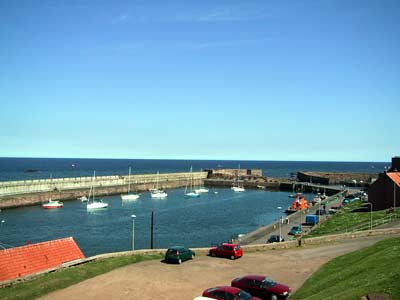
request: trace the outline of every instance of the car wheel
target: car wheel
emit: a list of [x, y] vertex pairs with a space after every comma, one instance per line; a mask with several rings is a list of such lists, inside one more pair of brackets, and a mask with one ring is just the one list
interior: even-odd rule
[[231, 260], [234, 260], [235, 258], [234, 254], [233, 256], [232, 254], [230, 257]]
[[278, 298], [276, 294], [271, 294], [271, 300], [278, 300]]
[[182, 260], [180, 258], [178, 261], [178, 264], [181, 264], [182, 262]]
[[213, 251], [211, 254], [212, 257], [215, 257], [216, 255]]

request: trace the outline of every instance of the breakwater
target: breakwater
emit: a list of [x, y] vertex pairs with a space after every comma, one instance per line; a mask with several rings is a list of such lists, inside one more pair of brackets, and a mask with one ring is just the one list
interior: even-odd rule
[[158, 181], [158, 188], [166, 189], [184, 187], [192, 177], [195, 185], [201, 184], [207, 176], [208, 172], [183, 172], [181, 173], [147, 174], [141, 175], [135, 175], [99, 176], [94, 181], [92, 177], [62, 178], [0, 182], [0, 208], [4, 208], [24, 206], [38, 204], [46, 201], [50, 198], [60, 200], [76, 199], [76, 198], [84, 195], [88, 195], [89, 190], [92, 185], [96, 188], [96, 195], [103, 196], [119, 194], [127, 192], [129, 182], [132, 190], [144, 191], [155, 187]]

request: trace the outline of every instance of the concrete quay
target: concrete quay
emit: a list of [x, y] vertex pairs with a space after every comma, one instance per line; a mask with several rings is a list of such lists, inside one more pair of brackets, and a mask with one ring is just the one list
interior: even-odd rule
[[[92, 177], [62, 178], [0, 182], [0, 209], [38, 204], [49, 201], [49, 197], [54, 200], [71, 200], [84, 195], [88, 196], [89, 190], [92, 185], [96, 188], [96, 195], [101, 196], [113, 195], [127, 193], [129, 176], [125, 175], [118, 176], [98, 176], [94, 182]], [[131, 175], [130, 180], [131, 190], [139, 191], [146, 191], [155, 187], [158, 180], [158, 187], [164, 189], [176, 188], [185, 186], [192, 177], [196, 185], [202, 183], [207, 177], [208, 172], [183, 172], [181, 173], [145, 174], [141, 175]]]

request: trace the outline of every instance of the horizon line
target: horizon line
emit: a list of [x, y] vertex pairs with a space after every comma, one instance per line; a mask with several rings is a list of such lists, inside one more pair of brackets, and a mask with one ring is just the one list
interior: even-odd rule
[[[186, 161], [190, 160], [199, 161], [238, 161], [261, 162], [321, 162], [344, 163], [391, 163], [391, 161], [363, 161], [341, 160], [287, 160], [273, 159], [269, 160], [261, 159], [210, 159], [188, 158], [126, 158], [94, 157], [38, 157], [34, 156], [30, 157], [6, 156], [0, 156], [0, 159], [74, 159], [85, 160], [83, 159], [112, 160], [165, 160]], [[396, 155], [392, 157], [397, 157]]]

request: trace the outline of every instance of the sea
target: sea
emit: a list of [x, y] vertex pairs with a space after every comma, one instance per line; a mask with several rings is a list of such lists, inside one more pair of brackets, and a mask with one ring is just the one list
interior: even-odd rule
[[[259, 190], [247, 190], [242, 193], [236, 193], [227, 188], [214, 188], [197, 198], [184, 198], [184, 188], [169, 189], [167, 199], [151, 199], [149, 192], [143, 192], [137, 201], [122, 201], [119, 195], [103, 197], [104, 202], [110, 203], [108, 209], [94, 212], [87, 212], [85, 204], [78, 200], [64, 201], [64, 208], [49, 210], [43, 209], [40, 205], [0, 210], [0, 248], [7, 248], [67, 237], [73, 237], [86, 256], [112, 252], [132, 250], [132, 237], [135, 249], [150, 249], [151, 233], [151, 216], [154, 212], [154, 248], [167, 248], [174, 245], [184, 245], [190, 247], [209, 247], [249, 232], [278, 220], [292, 200], [288, 192]], [[36, 158], [0, 158], [0, 181], [26, 180], [33, 179], [92, 176], [94, 169], [97, 175], [118, 175], [127, 174], [130, 166], [134, 174], [181, 172], [187, 172], [192, 165], [194, 171], [216, 168], [262, 169], [264, 176], [275, 177], [289, 177], [298, 171], [323, 171], [380, 173], [391, 163], [375, 162], [315, 162], [281, 161], [173, 160], [111, 159]], [[131, 215], [137, 215], [133, 220]]]

